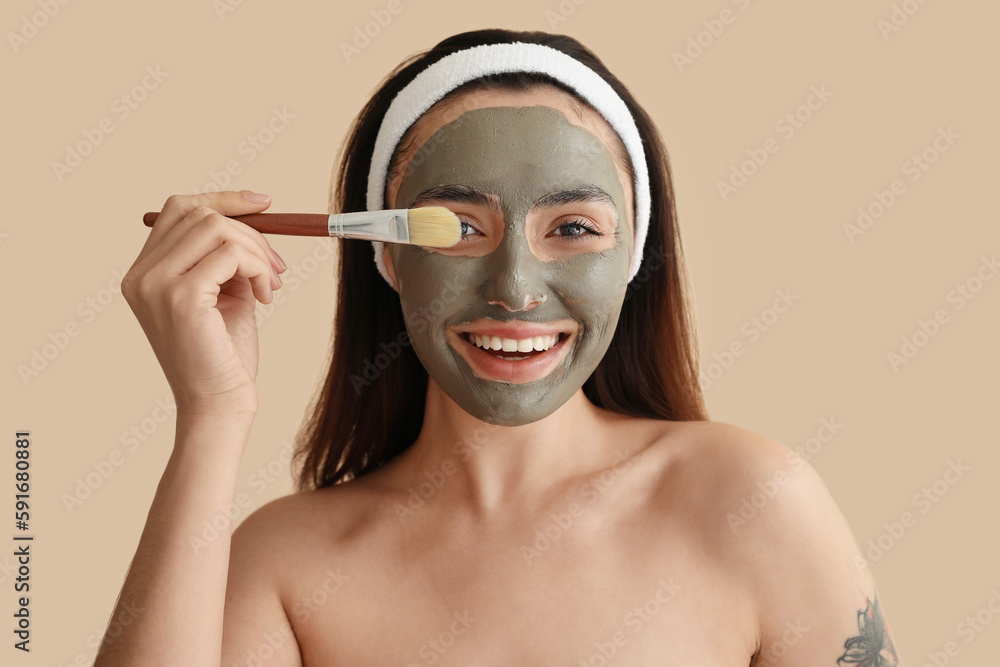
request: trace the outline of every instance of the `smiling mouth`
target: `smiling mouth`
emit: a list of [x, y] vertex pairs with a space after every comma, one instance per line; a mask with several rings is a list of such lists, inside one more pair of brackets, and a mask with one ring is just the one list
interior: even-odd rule
[[465, 332], [460, 335], [467, 342], [479, 349], [505, 361], [521, 361], [544, 355], [557, 346], [569, 336], [565, 333], [559, 333], [522, 339], [515, 339]]
[[469, 366], [475, 375], [482, 379], [509, 383], [517, 385], [539, 380], [551, 374], [559, 365], [565, 361], [576, 338], [576, 333], [560, 332], [527, 338], [515, 339], [471, 332], [454, 331], [449, 337], [452, 345]]

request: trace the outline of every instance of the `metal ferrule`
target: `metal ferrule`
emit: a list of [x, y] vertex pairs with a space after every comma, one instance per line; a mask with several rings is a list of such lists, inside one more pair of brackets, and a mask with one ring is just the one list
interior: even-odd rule
[[328, 232], [331, 237], [341, 237], [355, 239], [396, 243], [409, 243], [408, 222], [407, 209], [368, 211], [329, 215], [328, 223]]

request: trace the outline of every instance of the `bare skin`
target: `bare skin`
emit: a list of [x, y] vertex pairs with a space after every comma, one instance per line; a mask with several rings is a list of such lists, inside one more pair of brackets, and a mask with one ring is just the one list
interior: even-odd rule
[[[782, 444], [732, 425], [637, 419], [595, 408], [580, 391], [551, 416], [516, 428], [493, 427], [468, 415], [430, 379], [422, 432], [412, 447], [379, 470], [351, 482], [278, 500], [252, 515], [234, 535], [235, 560], [228, 599], [226, 655], [237, 658], [262, 642], [261, 632], [244, 626], [264, 581], [277, 594], [295, 637], [269, 664], [534, 665], [663, 664], [720, 666], [834, 664], [899, 664], [888, 636], [879, 644], [859, 635], [858, 613], [876, 596], [871, 575], [851, 564], [858, 551], [847, 524], [812, 467]], [[420, 119], [410, 155], [438, 128], [471, 109], [504, 105], [543, 105], [558, 109], [573, 123], [589, 129], [611, 149], [611, 131], [591, 111], [579, 116], [563, 92], [542, 88], [527, 93], [479, 92], [461, 97], [455, 105]], [[740, 520], [741, 502], [761, 499], [759, 483], [771, 480], [777, 490], [750, 520]], [[509, 294], [508, 310], [532, 306], [521, 295]], [[622, 165], [619, 169], [631, 212], [632, 188]], [[398, 188], [397, 178], [389, 183], [390, 202]], [[486, 211], [467, 210], [479, 220], [487, 218]], [[394, 279], [389, 248], [383, 258]]]
[[[205, 396], [190, 391], [205, 381], [196, 369], [228, 368], [218, 345], [195, 360], [186, 348], [160, 342], [182, 333], [165, 331], [170, 318], [142, 313], [144, 300], [130, 299], [182, 404], [174, 455], [161, 484], [119, 603], [132, 601], [147, 610], [100, 654], [96, 664], [301, 665], [639, 665], [771, 666], [857, 664], [875, 667], [900, 664], [884, 626], [873, 629], [867, 618], [883, 622], [870, 572], [853, 564], [858, 550], [848, 526], [813, 468], [779, 442], [729, 424], [638, 419], [595, 408], [580, 391], [549, 417], [521, 427], [496, 427], [472, 418], [430, 379], [423, 427], [417, 442], [387, 465], [354, 481], [273, 501], [250, 515], [233, 533], [193, 558], [184, 539], [211, 513], [217, 499], [232, 496], [240, 459], [255, 408], [256, 337], [242, 373], [231, 372]], [[453, 113], [481, 106], [545, 104], [603, 133], [599, 118], [579, 118], [556, 93], [535, 91], [525, 94], [471, 93]], [[225, 283], [224, 291], [238, 288], [243, 305], [271, 297], [260, 279], [266, 269], [266, 243], [237, 227], [229, 237], [244, 244], [260, 261]], [[260, 211], [264, 206], [242, 209], [234, 192], [198, 201], [227, 215]], [[426, 137], [448, 120], [446, 114], [424, 116]], [[206, 332], [193, 323], [182, 340], [204, 342]], [[195, 209], [193, 200], [174, 200], [178, 214]], [[158, 302], [151, 286], [146, 301]]]
[[257, 408], [256, 378], [258, 354], [254, 309], [256, 302], [270, 303], [284, 267], [261, 234], [229, 216], [261, 212], [270, 205], [269, 199], [246, 191], [168, 197], [142, 250], [121, 282], [122, 293], [138, 319], [166, 375], [178, 406], [174, 447], [152, 503], [148, 518], [112, 616], [121, 633], [104, 637], [94, 665], [219, 665], [231, 540], [222, 537], [198, 549], [192, 548], [190, 538], [199, 533], [205, 521], [213, 522], [224, 505], [233, 501], [239, 466]]
[[[277, 596], [289, 622], [297, 642], [267, 664], [567, 665], [602, 664], [594, 655], [614, 655], [621, 664], [694, 664], [716, 666], [836, 664], [848, 640], [859, 635], [857, 614], [874, 595], [874, 583], [850, 564], [857, 551], [849, 529], [812, 468], [782, 445], [735, 426], [719, 423], [667, 423], [622, 417], [594, 409], [607, 457], [603, 464], [554, 480], [543, 494], [514, 493], [489, 512], [475, 502], [465, 449], [416, 463], [417, 456], [401, 456], [383, 468], [353, 482], [277, 500], [258, 511], [237, 529], [227, 611], [226, 655], [236, 658], [263, 643], [267, 621], [248, 628], [255, 599], [267, 592]], [[787, 471], [788, 479], [747, 524], [734, 531], [726, 518], [778, 471]], [[420, 487], [436, 470], [446, 474], [440, 488]], [[428, 496], [421, 507], [409, 489]], [[488, 438], [472, 458], [496, 444]], [[889, 655], [891, 639], [874, 652]]]

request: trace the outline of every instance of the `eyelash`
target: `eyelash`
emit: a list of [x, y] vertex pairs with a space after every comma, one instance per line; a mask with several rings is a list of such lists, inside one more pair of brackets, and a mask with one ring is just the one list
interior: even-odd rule
[[559, 236], [563, 236], [573, 241], [578, 241], [589, 235], [600, 237], [604, 235], [591, 225], [581, 219], [564, 222], [557, 227], [557, 231], [567, 227], [578, 227], [586, 230], [586, 233], [573, 235], [560, 234]]
[[470, 228], [478, 233], [478, 232], [472, 224], [466, 220], [460, 217], [459, 219], [461, 224], [461, 241], [464, 241], [467, 235], [468, 234], [464, 231], [466, 227]]
[[[564, 234], [557, 235], [568, 239], [571, 241], [578, 241], [590, 235], [600, 237], [605, 235], [582, 219], [576, 219], [578, 220], [568, 221], [561, 224], [555, 229], [561, 230], [567, 227], [577, 227], [585, 230], [585, 233], [572, 235]], [[471, 223], [460, 217], [460, 221], [462, 225], [462, 241], [466, 240], [467, 233], [463, 230], [468, 227], [479, 233]]]

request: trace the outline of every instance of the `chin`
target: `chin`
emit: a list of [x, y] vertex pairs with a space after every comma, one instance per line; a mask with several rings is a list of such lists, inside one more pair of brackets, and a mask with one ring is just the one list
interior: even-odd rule
[[[458, 396], [449, 394], [450, 398], [467, 413], [479, 420], [493, 425], [509, 427], [521, 426], [540, 421], [558, 411], [580, 387], [575, 385], [572, 391], [567, 391], [570, 387], [563, 386], [539, 388], [532, 390], [524, 386], [490, 381], [489, 392], [481, 392], [468, 386], [457, 392]], [[477, 378], [474, 382], [481, 383], [485, 381]]]

